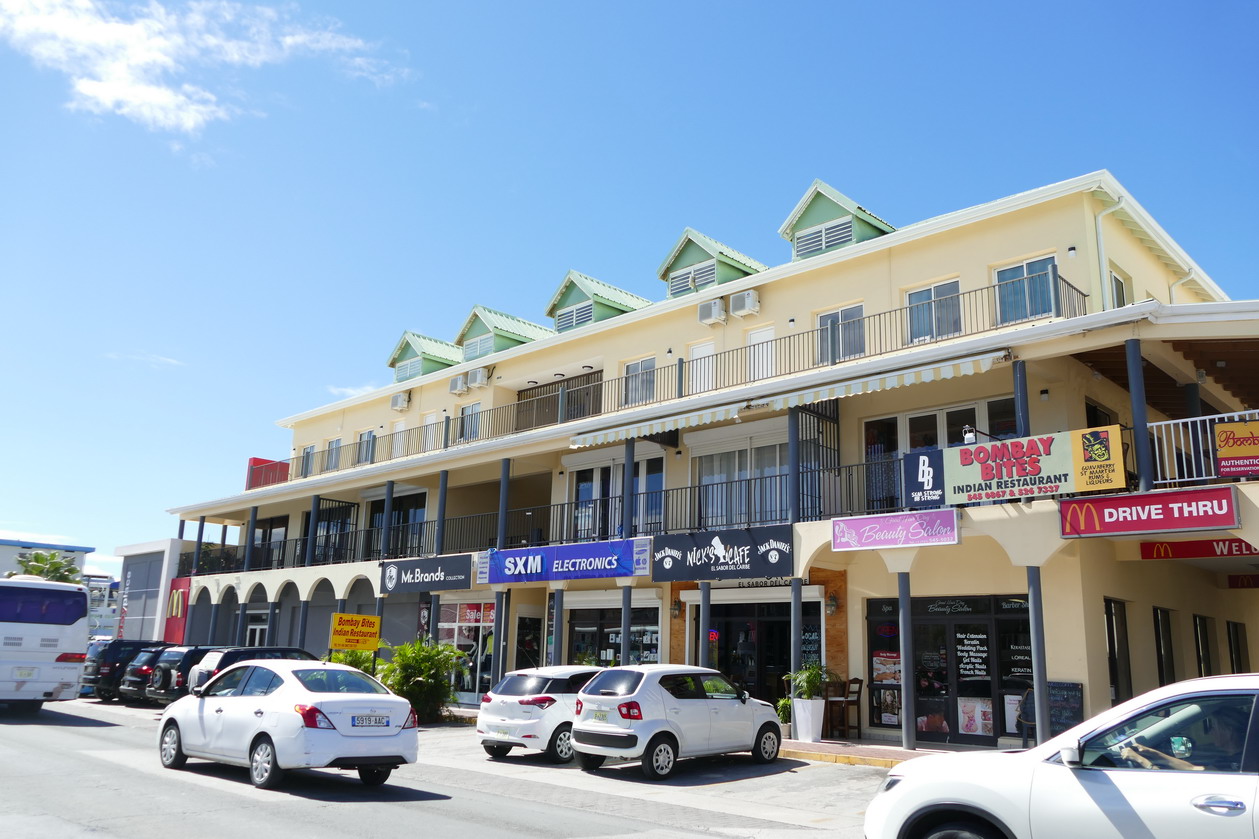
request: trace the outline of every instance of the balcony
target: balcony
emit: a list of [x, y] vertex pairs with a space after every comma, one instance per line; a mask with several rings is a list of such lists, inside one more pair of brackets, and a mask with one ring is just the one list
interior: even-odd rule
[[1149, 428], [1152, 444], [1155, 471], [1153, 485], [1159, 488], [1175, 488], [1199, 486], [1216, 483], [1232, 483], [1238, 478], [1218, 475], [1214, 448], [1215, 426], [1222, 423], [1259, 421], [1259, 410], [1150, 423]]
[[533, 398], [359, 442], [302, 455], [283, 461], [251, 459], [245, 485], [248, 490], [509, 436], [524, 431], [741, 386], [982, 333], [1039, 320], [1076, 317], [1086, 314], [1087, 295], [1058, 275], [1056, 267], [1050, 272], [916, 304], [827, 327], [799, 332], [770, 341], [612, 379], [583, 380]]

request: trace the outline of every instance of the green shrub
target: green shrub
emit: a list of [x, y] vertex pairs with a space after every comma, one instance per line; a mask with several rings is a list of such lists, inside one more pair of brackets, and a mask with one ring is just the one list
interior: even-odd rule
[[776, 712], [781, 723], [786, 724], [791, 722], [791, 708], [792, 699], [789, 695], [778, 698], [776, 705]]
[[333, 652], [330, 661], [337, 663], [347, 665], [368, 673], [374, 673], [375, 663], [372, 653], [361, 650], [341, 650]]
[[446, 705], [455, 699], [452, 678], [461, 668], [464, 656], [451, 644], [438, 643], [426, 638], [392, 647], [392, 660], [384, 664], [380, 675], [382, 680], [391, 690], [410, 701], [420, 723], [441, 722]]

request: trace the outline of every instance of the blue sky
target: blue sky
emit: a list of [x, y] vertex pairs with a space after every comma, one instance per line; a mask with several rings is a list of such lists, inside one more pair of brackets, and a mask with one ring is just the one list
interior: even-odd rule
[[571, 3], [291, 2], [283, 4], [0, 0], [0, 285], [6, 316], [0, 344], [0, 430], [7, 445], [0, 481], [0, 536], [97, 547], [92, 564], [109, 571], [116, 546], [175, 536], [178, 522], [164, 510], [242, 491], [247, 457], [289, 457], [292, 439], [274, 420], [392, 381], [387, 357], [404, 329], [452, 340], [475, 302], [543, 323], [545, 304], [569, 268], [657, 300], [665, 295], [655, 269], [688, 224], [772, 266], [790, 258], [776, 230], [814, 178], [821, 178], [897, 226], [1107, 167], [1224, 290], [1235, 299], [1259, 297], [1250, 257], [1256, 163], [1259, 3], [1223, 2], [1187, 9], [1170, 3]]

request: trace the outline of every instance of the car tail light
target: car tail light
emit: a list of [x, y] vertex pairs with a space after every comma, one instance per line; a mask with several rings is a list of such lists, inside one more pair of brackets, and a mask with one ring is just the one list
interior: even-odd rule
[[109, 674], [112, 670], [112, 665], [108, 664], [101, 664], [98, 670], [99, 674], [104, 675]]
[[85, 661], [86, 657], [86, 653], [80, 652], [78, 653], [68, 652], [59, 654], [55, 661], [59, 663], [81, 663]]
[[557, 702], [553, 697], [543, 695], [541, 696], [526, 697], [518, 700], [518, 703], [525, 706], [534, 706], [544, 710]]
[[179, 671], [175, 671], [173, 678], [173, 688], [183, 688], [185, 681], [185, 677], [183, 673]]
[[575, 712], [578, 716], [581, 714], [583, 707], [582, 701], [579, 698], [575, 700]]
[[638, 720], [643, 720], [641, 708], [638, 702], [634, 701], [629, 701], [618, 705], [618, 711], [623, 719]]
[[142, 676], [146, 676], [152, 673], [153, 667], [148, 665], [144, 665], [137, 668], [137, 675]]
[[487, 704], [491, 702], [493, 697], [488, 693], [486, 693], [481, 696], [480, 701], [481, 704]]
[[318, 708], [314, 706], [304, 705], [295, 705], [294, 710], [302, 717], [305, 728], [328, 729], [335, 729], [335, 727], [326, 715]]
[[418, 719], [415, 710], [412, 708], [409, 713], [408, 719], [403, 726], [404, 729], [411, 728], [418, 728]]

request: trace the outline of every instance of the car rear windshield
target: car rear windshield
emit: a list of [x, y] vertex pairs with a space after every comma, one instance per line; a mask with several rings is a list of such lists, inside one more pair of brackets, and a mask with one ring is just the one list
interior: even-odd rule
[[27, 587], [0, 588], [0, 622], [70, 626], [88, 615], [87, 592], [81, 591]]
[[548, 685], [553, 681], [538, 675], [521, 675], [509, 675], [503, 678], [490, 692], [497, 695], [508, 696], [520, 696], [540, 694], [548, 691]]
[[130, 662], [134, 666], [143, 666], [151, 664], [154, 660], [158, 658], [160, 651], [156, 650], [143, 650]]
[[624, 696], [634, 693], [643, 679], [642, 673], [629, 670], [604, 670], [596, 675], [591, 680], [581, 691], [586, 694], [608, 696]]
[[373, 679], [362, 672], [351, 671], [315, 669], [293, 671], [295, 677], [307, 690], [317, 693], [367, 693], [382, 694], [390, 692]]

